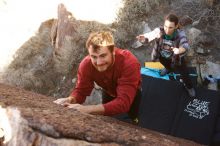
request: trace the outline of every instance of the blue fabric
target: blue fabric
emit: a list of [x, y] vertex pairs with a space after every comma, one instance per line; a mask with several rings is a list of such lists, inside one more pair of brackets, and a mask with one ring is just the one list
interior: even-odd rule
[[159, 78], [167, 80], [171, 80], [169, 78], [169, 75], [168, 74], [164, 76], [160, 76], [160, 70], [158, 69], [149, 68], [145, 67], [142, 67], [141, 70], [141, 74], [144, 75], [151, 76], [152, 77]]
[[[172, 76], [176, 81], [177, 79], [177, 77], [181, 75], [178, 73], [176, 73], [172, 72], [167, 74], [163, 76], [160, 76], [160, 69], [155, 69], [147, 67], [142, 67], [141, 70], [141, 74], [144, 75], [150, 76], [152, 77], [159, 78], [167, 80], [170, 80], [170, 76]], [[192, 73], [188, 75], [190, 75], [190, 77], [197, 77], [197, 74], [193, 73]]]

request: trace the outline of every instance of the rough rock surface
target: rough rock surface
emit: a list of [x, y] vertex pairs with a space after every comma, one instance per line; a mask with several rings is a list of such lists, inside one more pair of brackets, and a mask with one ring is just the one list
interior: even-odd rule
[[[1, 100], [0, 105], [5, 111], [11, 127], [12, 139], [5, 145], [48, 145], [46, 146], [54, 145], [58, 145], [62, 143], [63, 146], [72, 144], [73, 145], [142, 145], [151, 146], [155, 145], [170, 146], [174, 146], [183, 145], [192, 146], [200, 145], [190, 141], [173, 137], [137, 127], [108, 117], [90, 115], [81, 113], [75, 110], [66, 108], [53, 103], [54, 98], [48, 97], [21, 89], [0, 84], [0, 98]], [[11, 133], [4, 127], [2, 127], [7, 133]], [[6, 117], [1, 116], [1, 120], [4, 120]]]
[[[63, 5], [58, 6], [58, 20], [52, 19], [42, 23], [37, 34], [28, 40], [18, 51], [15, 56], [14, 60], [10, 65], [3, 79], [5, 83], [36, 92], [53, 97], [49, 97], [25, 91], [21, 89], [0, 85], [0, 104], [3, 108], [7, 116], [1, 116], [1, 107], [0, 110], [0, 122], [4, 117], [8, 117], [13, 134], [12, 138], [6, 145], [61, 145], [65, 146], [70, 145], [170, 145], [198, 145], [192, 142], [132, 126], [108, 117], [95, 116], [84, 114], [53, 104], [54, 97], [64, 97], [68, 95], [74, 83], [72, 79], [75, 79], [77, 66], [81, 59], [86, 55], [85, 42], [90, 32], [110, 27], [96, 22], [90, 22], [77, 20], [67, 11]], [[220, 23], [219, 10], [220, 4], [215, 0], [207, 0], [208, 7], [196, 0], [188, 1], [179, 1], [147, 0], [132, 1], [128, 0], [125, 4], [126, 6], [121, 12], [118, 21], [111, 26], [114, 30], [117, 47], [128, 48], [137, 56], [141, 63], [150, 60], [150, 53], [154, 43], [146, 45], [139, 49], [130, 49], [132, 43], [136, 41], [135, 36], [141, 33], [149, 23], [149, 30], [162, 24], [164, 15], [172, 11], [177, 12], [181, 16], [188, 15], [192, 20], [186, 22], [187, 26], [183, 28], [188, 32], [194, 28], [193, 35], [188, 34], [192, 46], [192, 50], [189, 57], [192, 65], [199, 64], [201, 79], [207, 74], [206, 68], [214, 69], [208, 61], [220, 64], [219, 47], [219, 29]], [[219, 75], [219, 69], [215, 75]], [[92, 99], [89, 104], [95, 101]]]
[[11, 85], [16, 86], [39, 93], [49, 96], [57, 97], [58, 98], [65, 97], [69, 95], [75, 83], [72, 82], [72, 79], [76, 77], [77, 68], [79, 63], [86, 54], [87, 56], [87, 51], [85, 47], [85, 43], [88, 36], [92, 31], [100, 30], [110, 28], [103, 24], [97, 22], [91, 21], [84, 21], [76, 20], [69, 11], [67, 11], [64, 5], [60, 4], [58, 7], [58, 19], [51, 19], [46, 21], [42, 23], [36, 35], [32, 37], [28, 40], [19, 48], [15, 54], [14, 59], [8, 67], [0, 77], [1, 82]]

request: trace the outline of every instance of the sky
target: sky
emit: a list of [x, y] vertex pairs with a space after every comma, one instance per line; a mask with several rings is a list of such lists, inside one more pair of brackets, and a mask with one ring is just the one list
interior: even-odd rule
[[53, 18], [57, 18], [57, 10], [58, 4], [62, 3], [66, 6], [67, 10], [71, 12], [76, 19], [85, 20], [93, 20], [98, 21], [104, 23], [109, 23], [113, 22], [116, 17], [117, 12], [120, 7], [122, 7], [122, 0], [0, 0], [0, 16], [1, 20], [0, 25], [0, 68], [0, 72], [12, 61], [13, 55], [18, 48], [36, 32], [42, 22], [49, 19]]

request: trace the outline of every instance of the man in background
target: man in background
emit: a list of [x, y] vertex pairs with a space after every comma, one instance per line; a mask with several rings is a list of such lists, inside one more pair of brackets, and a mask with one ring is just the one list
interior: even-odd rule
[[178, 24], [179, 20], [177, 16], [174, 14], [170, 14], [165, 17], [165, 19], [163, 27], [159, 27], [148, 33], [142, 34], [138, 36], [137, 37], [137, 38], [140, 42], [145, 43], [149, 42], [153, 40], [156, 40], [155, 47], [154, 47], [151, 55], [152, 59], [152, 61], [156, 61], [156, 59], [159, 59], [160, 63], [165, 67], [162, 71], [161, 69], [160, 75], [163, 76], [172, 71], [179, 71], [182, 79], [187, 91], [188, 91], [190, 97], [195, 97], [196, 94], [191, 81], [189, 77], [189, 75], [186, 63], [184, 57], [190, 48], [184, 31], [178, 28]]

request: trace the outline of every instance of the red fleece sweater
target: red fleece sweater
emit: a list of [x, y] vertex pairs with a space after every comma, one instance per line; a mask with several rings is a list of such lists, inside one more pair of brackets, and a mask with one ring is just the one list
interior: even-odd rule
[[86, 97], [90, 95], [92, 90], [94, 86], [94, 81], [101, 87], [110, 95], [115, 98], [111, 101], [103, 105], [105, 109], [104, 115], [115, 115], [128, 112], [136, 94], [137, 89], [140, 87], [140, 82], [141, 78], [140, 71], [140, 64], [136, 58], [132, 53], [127, 50], [124, 50], [116, 48], [115, 51], [115, 61], [113, 65], [104, 72], [100, 72], [96, 70], [91, 61], [89, 56], [85, 57], [80, 64], [78, 71], [77, 77], [77, 81], [76, 86], [71, 95], [76, 98], [77, 103], [82, 103], [85, 101]]

